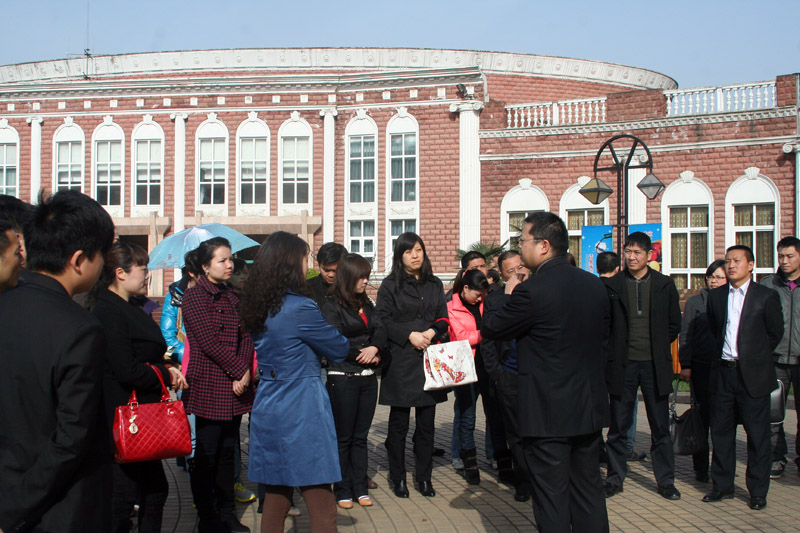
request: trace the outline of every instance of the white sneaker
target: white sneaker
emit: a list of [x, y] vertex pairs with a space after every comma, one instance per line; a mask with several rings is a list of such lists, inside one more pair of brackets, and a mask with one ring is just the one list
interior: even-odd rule
[[454, 458], [452, 461], [452, 465], [455, 470], [462, 470], [464, 469], [464, 465], [463, 461], [459, 458]]

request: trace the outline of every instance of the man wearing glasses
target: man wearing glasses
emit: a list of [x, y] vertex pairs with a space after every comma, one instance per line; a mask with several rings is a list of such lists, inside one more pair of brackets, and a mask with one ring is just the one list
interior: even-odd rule
[[627, 433], [633, 422], [634, 405], [637, 400], [637, 389], [641, 387], [651, 432], [651, 453], [658, 494], [669, 500], [679, 500], [681, 495], [674, 485], [674, 454], [669, 429], [668, 397], [672, 389], [673, 372], [670, 345], [679, 335], [681, 320], [678, 293], [673, 280], [648, 267], [648, 257], [651, 247], [650, 238], [643, 232], [634, 232], [629, 235], [623, 246], [625, 270], [605, 281], [611, 307], [611, 353], [606, 370], [606, 380], [610, 397], [611, 421], [608, 437], [608, 470], [605, 486], [606, 497], [611, 497], [623, 491], [623, 483], [627, 474], [626, 451]]

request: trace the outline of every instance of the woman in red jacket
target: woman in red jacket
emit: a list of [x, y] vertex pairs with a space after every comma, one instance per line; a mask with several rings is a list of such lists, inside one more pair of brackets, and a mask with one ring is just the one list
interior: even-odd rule
[[[467, 270], [453, 288], [453, 297], [447, 304], [450, 325], [449, 332], [451, 341], [467, 340], [472, 348], [473, 355], [477, 355], [481, 340], [480, 328], [483, 311], [483, 298], [489, 286], [488, 278], [481, 270]], [[459, 436], [462, 448], [460, 454], [464, 467], [464, 475], [469, 484], [479, 484], [480, 480], [474, 436], [477, 397], [479, 393], [478, 383], [454, 387], [455, 398], [460, 414], [458, 426]]]

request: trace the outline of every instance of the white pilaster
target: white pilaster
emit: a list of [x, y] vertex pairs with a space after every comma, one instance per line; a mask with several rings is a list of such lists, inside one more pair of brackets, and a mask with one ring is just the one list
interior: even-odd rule
[[179, 112], [170, 114], [170, 117], [175, 122], [174, 143], [174, 184], [173, 188], [174, 204], [173, 232], [177, 232], [183, 230], [185, 226], [185, 198], [186, 176], [186, 122], [188, 114]]
[[31, 157], [30, 180], [30, 203], [34, 204], [38, 202], [38, 196], [42, 183], [41, 168], [42, 146], [42, 127], [43, 119], [39, 117], [28, 117], [27, 122], [31, 127]]
[[[641, 168], [636, 168], [628, 170], [628, 225], [635, 224], [643, 224], [647, 222], [646, 212], [647, 206], [647, 198], [637, 186], [647, 173], [647, 169]], [[646, 156], [642, 156], [634, 155], [631, 164], [643, 164], [646, 160]]]
[[463, 101], [459, 103], [450, 104], [450, 113], [459, 113], [459, 248], [465, 250], [474, 243], [480, 241], [481, 181], [479, 150], [479, 115], [484, 106], [480, 101]]
[[334, 107], [321, 110], [320, 114], [324, 119], [323, 148], [323, 242], [330, 242], [334, 240], [334, 228], [335, 218], [334, 214], [335, 178], [335, 118], [338, 114], [337, 108]]

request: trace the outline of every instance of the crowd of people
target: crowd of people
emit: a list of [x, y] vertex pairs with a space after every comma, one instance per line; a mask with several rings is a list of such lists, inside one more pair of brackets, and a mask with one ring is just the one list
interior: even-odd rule
[[659, 496], [679, 501], [668, 402], [675, 378], [671, 345], [680, 335], [680, 378], [689, 382], [713, 446], [692, 456], [697, 481], [713, 483], [702, 501], [712, 503], [734, 496], [736, 425], [742, 423], [749, 439], [746, 480], [751, 510], [765, 509], [770, 479], [783, 475], [788, 453], [783, 425], [770, 425], [770, 396], [780, 378], [785, 395], [800, 388], [800, 301], [795, 309], [793, 291], [800, 282], [800, 240], [789, 236], [778, 242], [779, 271], [755, 283], [753, 252], [747, 245], [733, 245], [706, 270], [706, 289], [688, 300], [682, 314], [675, 282], [647, 265], [650, 237], [637, 231], [626, 238], [623, 259], [608, 251], [597, 258], [600, 278], [575, 267], [567, 252], [569, 237], [563, 221], [555, 214], [537, 211], [526, 218], [518, 249], [501, 253], [494, 273], [478, 251], [465, 254], [450, 293], [435, 275], [422, 238], [413, 232], [397, 237], [390, 271], [378, 288], [375, 302], [368, 294], [372, 263], [336, 243], [325, 243], [316, 254], [321, 274], [307, 281], [309, 244], [281, 230], [268, 236], [240, 278], [229, 241], [215, 236], [186, 254], [182, 278], [171, 285], [163, 306], [160, 326], [149, 316], [147, 250], [117, 239], [111, 218], [97, 202], [77, 192], [64, 191], [31, 206], [10, 197], [0, 197], [0, 331], [4, 372], [0, 373], [0, 532], [128, 532], [134, 515], [140, 533], [160, 531], [169, 488], [162, 461], [114, 462], [111, 429], [115, 410], [135, 392], [140, 403], [160, 402], [163, 382], [180, 396], [192, 425], [192, 454], [179, 460], [187, 467], [200, 532], [249, 532], [237, 517], [235, 502], [256, 499], [242, 484], [240, 425], [249, 413], [250, 454], [247, 479], [257, 485], [262, 533], [282, 532], [297, 488], [306, 504], [313, 532], [337, 531], [337, 511], [375, 505], [369, 491], [378, 485], [369, 477], [368, 437], [377, 404], [389, 407], [386, 447], [389, 489], [398, 498], [410, 497], [405, 447], [414, 407], [413, 488], [424, 497], [435, 497], [432, 458], [445, 452], [434, 447], [436, 405], [446, 401], [449, 390], [425, 390], [424, 351], [434, 343], [467, 340], [474, 357], [478, 382], [455, 387], [451, 460], [468, 484], [481, 484], [475, 433], [478, 396], [486, 414], [487, 459], [496, 463], [499, 481], [514, 487], [514, 499], [531, 502], [540, 531], [608, 531], [606, 500], [623, 492], [628, 461], [641, 458], [633, 450], [638, 395], [641, 390], [651, 434], [650, 453]]

